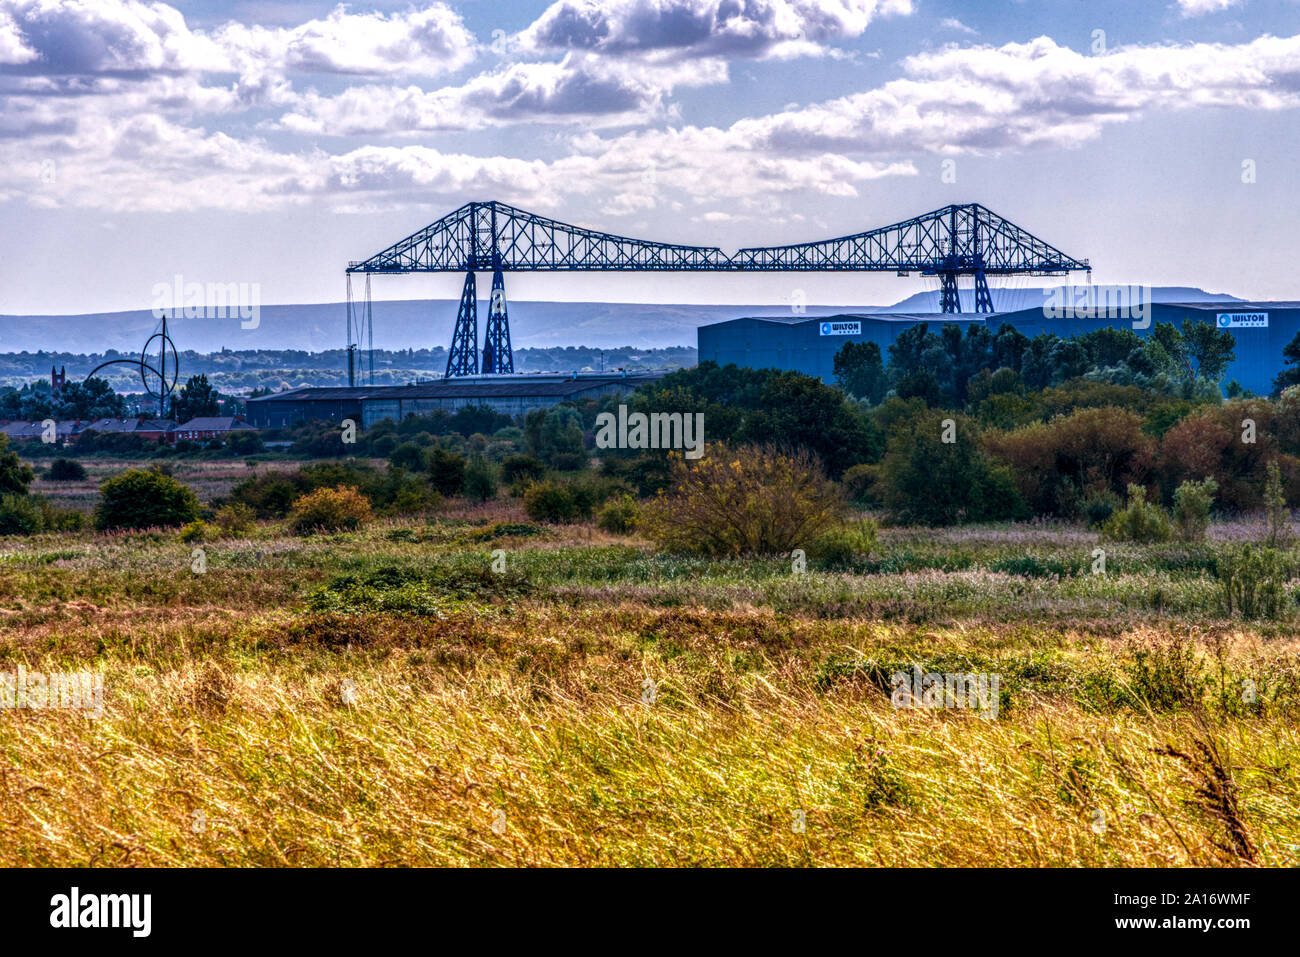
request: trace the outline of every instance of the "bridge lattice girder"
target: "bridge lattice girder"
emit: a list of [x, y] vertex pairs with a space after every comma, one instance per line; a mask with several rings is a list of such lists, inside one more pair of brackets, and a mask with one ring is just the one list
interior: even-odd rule
[[351, 263], [348, 272], [371, 273], [449, 272], [474, 270], [547, 271], [913, 271], [929, 274], [1057, 274], [1089, 268], [1087, 260], [1076, 260], [979, 204], [950, 205], [900, 223], [834, 239], [784, 246], [743, 248], [729, 257], [718, 248], [653, 242], [604, 233], [567, 224], [497, 202], [471, 202], [363, 262]]

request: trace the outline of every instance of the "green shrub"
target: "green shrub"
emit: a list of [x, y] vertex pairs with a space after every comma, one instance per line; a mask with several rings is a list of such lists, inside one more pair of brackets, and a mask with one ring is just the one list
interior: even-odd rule
[[193, 491], [172, 477], [153, 470], [128, 469], [106, 480], [100, 487], [100, 500], [95, 511], [95, 522], [98, 529], [139, 529], [180, 526], [198, 519], [199, 503]]
[[203, 542], [210, 528], [202, 519], [197, 519], [183, 527], [180, 534], [180, 541], [187, 543]]
[[1229, 617], [1235, 614], [1247, 619], [1264, 618], [1272, 619], [1282, 617], [1285, 603], [1285, 584], [1291, 576], [1291, 570], [1279, 552], [1272, 548], [1262, 548], [1249, 543], [1226, 549], [1219, 556], [1216, 568], [1216, 576], [1220, 585], [1220, 598]]
[[244, 534], [251, 529], [256, 517], [254, 510], [248, 505], [241, 503], [228, 503], [217, 509], [213, 518], [213, 522], [222, 535], [233, 537]]
[[524, 505], [526, 513], [534, 520], [556, 523], [571, 523], [579, 517], [579, 507], [572, 490], [568, 485], [552, 480], [531, 483], [524, 492]]
[[1217, 482], [1212, 478], [1207, 478], [1200, 482], [1186, 481], [1179, 485], [1175, 492], [1173, 513], [1174, 521], [1179, 537], [1182, 541], [1191, 542], [1203, 540], [1209, 525], [1210, 513], [1218, 486]]
[[464, 474], [463, 486], [465, 495], [474, 501], [485, 502], [495, 496], [497, 491], [496, 473], [491, 464], [481, 455], [475, 455], [469, 462]]
[[1111, 517], [1123, 504], [1119, 497], [1112, 490], [1093, 491], [1083, 499], [1082, 510], [1089, 526], [1095, 528], [1102, 528]]
[[520, 482], [540, 481], [545, 473], [546, 469], [543, 463], [532, 455], [524, 454], [514, 454], [506, 457], [501, 463], [501, 479], [504, 484], [511, 485]]
[[1172, 534], [1172, 528], [1164, 510], [1157, 505], [1146, 502], [1146, 489], [1137, 485], [1128, 485], [1129, 503], [1124, 509], [1115, 513], [1103, 526], [1103, 537], [1113, 540], [1145, 543], [1170, 541]]
[[829, 568], [847, 568], [859, 559], [867, 557], [875, 543], [878, 530], [875, 522], [867, 518], [858, 522], [830, 529], [814, 539], [807, 551], [808, 556], [820, 565]]
[[434, 447], [429, 450], [427, 466], [432, 487], [443, 496], [459, 495], [464, 489], [466, 477], [467, 465], [465, 457], [438, 447]]
[[294, 503], [290, 518], [290, 528], [296, 534], [303, 535], [319, 531], [356, 530], [370, 520], [372, 514], [369, 502], [354, 488], [340, 485], [334, 488], [321, 488], [302, 496]]
[[1268, 544], [1275, 547], [1288, 541], [1291, 537], [1290, 512], [1282, 485], [1281, 475], [1278, 462], [1275, 458], [1268, 463], [1264, 499], [1268, 522]]
[[83, 465], [76, 460], [65, 458], [56, 458], [51, 463], [48, 470], [47, 478], [52, 481], [81, 481], [87, 479], [87, 472]]
[[616, 534], [626, 534], [631, 532], [635, 529], [638, 513], [638, 504], [630, 495], [624, 494], [606, 502], [599, 514], [597, 524], [601, 529]]
[[388, 457], [390, 462], [395, 466], [412, 471], [423, 471], [426, 465], [426, 453], [424, 449], [412, 442], [407, 441], [393, 448]]
[[43, 526], [43, 517], [39, 504], [34, 497], [23, 494], [0, 494], [0, 535], [30, 535], [41, 531]]
[[846, 470], [842, 478], [842, 482], [849, 498], [856, 502], [867, 504], [876, 504], [875, 488], [879, 470], [877, 465], [863, 463], [853, 466]]
[[672, 486], [644, 506], [638, 528], [666, 551], [711, 556], [789, 553], [794, 548], [805, 547], [838, 522], [843, 506], [842, 491], [825, 474], [818, 460], [808, 450], [787, 451], [769, 446], [743, 446], [733, 450], [718, 445], [700, 460], [673, 459]]

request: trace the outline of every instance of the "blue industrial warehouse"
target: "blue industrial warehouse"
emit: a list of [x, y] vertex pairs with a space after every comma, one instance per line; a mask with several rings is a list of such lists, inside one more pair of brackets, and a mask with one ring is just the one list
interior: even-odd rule
[[1171, 323], [1180, 328], [1184, 320], [1204, 321], [1231, 332], [1236, 340], [1235, 361], [1228, 367], [1225, 382], [1236, 380], [1244, 388], [1267, 395], [1283, 365], [1282, 349], [1300, 332], [1300, 302], [1148, 303], [1149, 314], [1135, 327], [1133, 319], [1091, 314], [1052, 319], [1046, 307], [983, 315], [887, 314], [848, 314], [829, 317], [786, 316], [737, 318], [698, 328], [699, 360], [755, 368], [773, 368], [799, 371], [832, 382], [834, 356], [848, 341], [877, 343], [888, 362], [888, 348], [908, 328], [925, 321], [936, 333], [942, 323], [986, 324], [992, 333], [1005, 323], [1030, 337], [1049, 332], [1066, 338], [1109, 326], [1130, 329], [1145, 338], [1157, 322]]

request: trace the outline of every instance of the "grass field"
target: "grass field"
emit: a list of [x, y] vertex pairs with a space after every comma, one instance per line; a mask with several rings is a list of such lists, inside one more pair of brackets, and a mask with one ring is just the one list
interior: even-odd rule
[[[1217, 526], [1204, 546], [1107, 546], [1106, 573], [1092, 573], [1097, 535], [1079, 527], [1029, 525], [883, 532], [869, 559], [848, 572], [794, 571], [790, 559], [719, 562], [658, 556], [646, 543], [583, 526], [533, 526], [508, 502], [344, 534], [297, 538], [268, 523], [243, 537], [203, 543], [200, 557], [174, 533], [69, 533], [0, 541], [0, 673], [92, 670], [104, 674], [102, 717], [71, 709], [6, 709], [0, 719], [0, 865], [922, 865], [1300, 865], [1300, 646], [1291, 623], [1225, 618], [1213, 574], [1214, 540], [1250, 537], [1248, 526]], [[893, 708], [891, 675], [921, 669], [999, 676], [997, 717], [958, 708]]]

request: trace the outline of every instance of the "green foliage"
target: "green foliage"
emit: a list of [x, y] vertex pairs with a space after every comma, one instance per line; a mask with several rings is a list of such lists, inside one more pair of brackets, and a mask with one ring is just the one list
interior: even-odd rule
[[1169, 541], [1172, 537], [1173, 530], [1164, 510], [1157, 505], [1146, 501], [1146, 489], [1138, 485], [1128, 485], [1128, 503], [1125, 508], [1115, 513], [1103, 526], [1103, 537], [1112, 540], [1144, 543]]
[[1178, 536], [1182, 541], [1191, 542], [1203, 540], [1209, 525], [1210, 513], [1218, 486], [1213, 478], [1207, 478], [1199, 482], [1186, 481], [1179, 485], [1174, 495], [1173, 517]]
[[179, 424], [194, 418], [216, 416], [220, 414], [219, 394], [209, 381], [206, 374], [191, 376], [172, 399], [172, 415]]
[[808, 557], [822, 567], [836, 569], [850, 568], [857, 561], [868, 556], [877, 539], [878, 529], [876, 523], [868, 519], [863, 519], [857, 522], [829, 529], [814, 539], [807, 551]]
[[117, 529], [141, 529], [184, 525], [198, 518], [199, 504], [193, 491], [172, 477], [153, 470], [128, 469], [106, 480], [100, 487], [100, 500], [95, 511], [95, 524], [100, 530]]
[[180, 540], [185, 543], [194, 543], [204, 541], [209, 531], [209, 526], [201, 519], [197, 519], [183, 526], [179, 536]]
[[87, 477], [86, 469], [76, 460], [61, 457], [53, 460], [48, 469], [47, 478], [52, 481], [84, 481]]
[[444, 496], [451, 496], [463, 492], [466, 476], [467, 462], [463, 456], [446, 450], [439, 446], [434, 446], [428, 452], [427, 467], [431, 484], [435, 490]]
[[518, 482], [526, 482], [540, 480], [545, 475], [546, 467], [541, 461], [532, 455], [524, 454], [514, 454], [503, 459], [501, 463], [501, 481], [508, 485], [513, 485]]
[[0, 493], [0, 535], [32, 535], [42, 530], [43, 518], [39, 503], [34, 497], [24, 494], [11, 493]]
[[530, 484], [524, 494], [524, 506], [526, 512], [533, 520], [554, 523], [571, 523], [583, 517], [580, 503], [571, 485], [554, 480], [547, 480]]
[[388, 456], [391, 465], [413, 471], [423, 471], [427, 465], [426, 450], [412, 442], [408, 441], [396, 446]]
[[1268, 464], [1264, 500], [1268, 523], [1268, 544], [1275, 547], [1291, 539], [1290, 511], [1282, 485], [1280, 469], [1277, 460], [1271, 460]]
[[296, 534], [303, 535], [321, 531], [356, 530], [368, 522], [371, 517], [370, 503], [357, 489], [341, 485], [334, 488], [319, 488], [297, 499], [293, 504], [289, 522], [291, 530]]
[[473, 501], [484, 502], [494, 497], [497, 491], [496, 469], [481, 455], [476, 455], [471, 458], [466, 467], [464, 474], [463, 488], [465, 495]]
[[597, 524], [601, 529], [616, 534], [626, 534], [632, 532], [635, 528], [639, 510], [637, 502], [630, 495], [624, 494], [608, 500], [598, 514]]
[[1276, 549], [1259, 547], [1248, 543], [1226, 549], [1219, 556], [1216, 569], [1216, 576], [1220, 585], [1220, 596], [1226, 613], [1249, 619], [1263, 618], [1272, 619], [1282, 617], [1285, 605], [1285, 584], [1292, 576], [1292, 569]]
[[8, 448], [8, 436], [0, 433], [0, 495], [26, 495], [28, 487], [35, 477], [32, 468], [21, 460], [17, 453]]
[[837, 522], [842, 510], [842, 491], [826, 477], [818, 461], [807, 450], [789, 451], [767, 446], [745, 446], [732, 450], [716, 445], [699, 461], [673, 460], [672, 485], [644, 506], [638, 528], [667, 552], [712, 556], [777, 554], [808, 545]]
[[964, 416], [927, 412], [900, 420], [890, 432], [888, 451], [880, 469], [883, 499], [893, 521], [903, 524], [948, 525], [957, 523], [1025, 518], [1030, 514], [1007, 469], [992, 462], [981, 449], [976, 423]]
[[242, 535], [251, 530], [256, 518], [254, 510], [248, 505], [241, 503], [227, 503], [218, 508], [213, 517], [213, 523], [222, 535], [232, 537]]
[[875, 405], [883, 400], [888, 384], [879, 344], [870, 341], [860, 343], [849, 341], [835, 354], [833, 370], [836, 383], [849, 394]]

